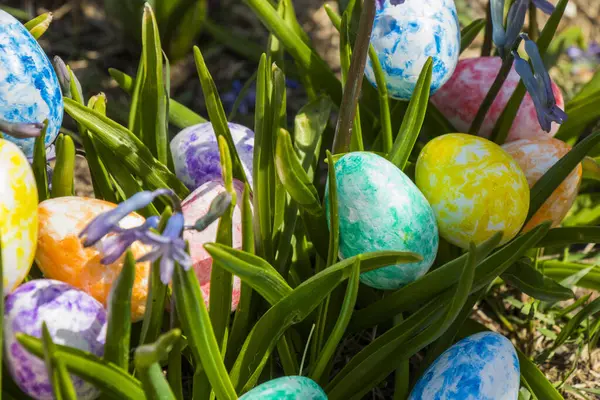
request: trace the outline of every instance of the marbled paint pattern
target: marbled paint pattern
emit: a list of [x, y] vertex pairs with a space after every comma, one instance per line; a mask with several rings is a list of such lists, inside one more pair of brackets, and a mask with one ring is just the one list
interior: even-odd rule
[[[46, 118], [50, 121], [45, 140], [47, 145], [51, 144], [56, 137], [62, 122], [63, 112], [63, 101], [59, 83], [53, 68], [48, 58], [35, 39], [20, 22], [4, 11], [0, 10], [0, 119], [10, 122], [21, 123], [43, 122]], [[27, 156], [32, 156], [35, 138], [17, 139], [7, 136], [6, 138], [19, 146]]]
[[[177, 177], [192, 191], [205, 183], [222, 177], [218, 144], [212, 124], [208, 122], [189, 127], [183, 130], [175, 136], [170, 145]], [[244, 126], [232, 123], [228, 123], [234, 143], [249, 183], [252, 188], [252, 173], [254, 142], [254, 132]]]
[[38, 197], [37, 187], [33, 173], [26, 157], [18, 147], [10, 142], [0, 139], [0, 233], [4, 271], [3, 282], [5, 295], [9, 293], [19, 285], [27, 275], [31, 267], [35, 252], [37, 240], [38, 220], [38, 213], [37, 209]]
[[[504, 150], [514, 158], [521, 167], [524, 172], [530, 187], [533, 187], [538, 180], [557, 162], [571, 150], [571, 146], [555, 138], [548, 138], [541, 140], [533, 140], [523, 139], [503, 145]], [[582, 177], [582, 167], [580, 163], [568, 176], [546, 201], [522, 230], [528, 231], [547, 220], [551, 220], [553, 228], [560, 224], [569, 211], [577, 196]]]
[[410, 395], [408, 400], [517, 400], [520, 384], [520, 367], [516, 352], [511, 342], [503, 336], [492, 332], [482, 332], [463, 339], [448, 349], [430, 366], [419, 380]]
[[[390, 266], [361, 274], [361, 281], [368, 286], [380, 289], [396, 289], [417, 279], [427, 272], [435, 260], [439, 241], [438, 231], [433, 211], [424, 196], [404, 173], [389, 161], [375, 154], [366, 152], [352, 152], [340, 158], [335, 165], [339, 211], [340, 243], [340, 258], [349, 258], [363, 253], [384, 250], [407, 251], [415, 252], [424, 258], [420, 262]], [[328, 190], [326, 188], [326, 205], [327, 219], [329, 222]]]
[[[54, 343], [80, 349], [99, 356], [103, 356], [106, 331], [106, 312], [100, 303], [87, 294], [72, 287], [66, 283], [45, 279], [31, 281], [21, 286], [6, 298], [6, 307], [4, 317], [4, 324], [6, 359], [9, 371], [20, 388], [30, 396], [39, 400], [50, 400], [54, 398], [48, 377], [44, 361], [31, 354], [17, 342], [16, 333], [23, 333], [40, 338], [42, 334], [42, 322], [46, 323]], [[84, 400], [95, 399], [100, 393], [93, 385], [74, 375], [70, 375], [79, 399]]]
[[[431, 99], [433, 103], [458, 131], [468, 132], [471, 125], [501, 66], [502, 60], [498, 57], [481, 57], [461, 60], [451, 78]], [[555, 135], [560, 126], [553, 122], [550, 135], [543, 131], [539, 124], [535, 107], [529, 94], [527, 93], [521, 105], [506, 142], [525, 138], [532, 139], [541, 139]], [[507, 79], [489, 111], [480, 131], [480, 136], [489, 138], [494, 127], [520, 80], [514, 66]], [[556, 84], [552, 83], [557, 105], [564, 110], [564, 101], [560, 89]]]
[[[39, 231], [37, 251], [35, 257], [37, 264], [46, 277], [66, 282], [92, 296], [103, 304], [107, 304], [112, 285], [120, 273], [123, 264], [124, 256], [109, 266], [101, 264], [101, 241], [94, 247], [84, 248], [78, 235], [93, 218], [116, 207], [113, 203], [85, 197], [60, 197], [43, 201], [39, 206]], [[136, 264], [136, 274], [132, 294], [132, 321], [142, 320], [146, 306], [148, 278], [150, 262]], [[145, 220], [142, 216], [132, 213], [120, 222], [121, 228], [130, 228], [141, 225]], [[139, 258], [149, 251], [151, 247], [136, 241], [130, 248], [135, 258]]]
[[239, 400], [327, 400], [327, 396], [318, 384], [309, 378], [298, 376], [287, 376], [268, 381], [254, 388], [239, 398]]
[[489, 140], [466, 134], [448, 134], [433, 139], [423, 149], [416, 164], [416, 184], [428, 200], [435, 212], [441, 236], [451, 243], [466, 249], [472, 240], [476, 245], [484, 242], [498, 232], [503, 231], [502, 245], [517, 235], [524, 223], [528, 212], [530, 196], [529, 188], [526, 177], [516, 161], [497, 145]]
[[[213, 260], [205, 249], [203, 244], [216, 242], [218, 224], [218, 220], [207, 227], [204, 231], [186, 230], [183, 238], [188, 241], [190, 248], [190, 254], [194, 262], [193, 267], [199, 280], [204, 300], [207, 307], [209, 306], [210, 292], [210, 278]], [[213, 199], [226, 190], [221, 180], [212, 180], [202, 185], [188, 196], [182, 203], [183, 213], [186, 225], [194, 225], [197, 220], [206, 214]], [[239, 180], [234, 180], [234, 186], [237, 196], [236, 205], [234, 209], [232, 224], [232, 247], [240, 250], [242, 246], [241, 207], [244, 185]], [[238, 277], [234, 276], [232, 295], [232, 310], [236, 309], [239, 302], [241, 286], [241, 282]]]
[[[423, 66], [429, 57], [433, 57], [433, 73], [430, 92], [435, 93], [451, 76], [457, 64], [460, 51], [460, 29], [454, 0], [406, 0], [402, 5], [395, 1], [386, 0], [378, 3], [377, 11], [371, 36], [371, 42], [381, 63], [390, 97], [405, 100], [410, 100]], [[368, 80], [376, 87], [376, 82], [370, 58], [365, 71]]]

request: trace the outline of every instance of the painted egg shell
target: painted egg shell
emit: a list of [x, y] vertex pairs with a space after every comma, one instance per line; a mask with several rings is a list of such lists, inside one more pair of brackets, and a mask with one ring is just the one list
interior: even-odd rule
[[[352, 152], [340, 158], [335, 165], [339, 214], [340, 246], [340, 258], [348, 258], [364, 253], [384, 250], [409, 251], [419, 254], [424, 258], [420, 262], [390, 266], [361, 274], [361, 281], [368, 286], [379, 289], [396, 289], [413, 281], [425, 274], [434, 262], [437, 252], [439, 240], [435, 216], [427, 200], [410, 179], [392, 163], [375, 154], [366, 152]], [[329, 217], [328, 190], [326, 190], [326, 212]]]
[[[419, 76], [428, 57], [433, 57], [433, 72], [431, 84], [431, 93], [435, 92], [449, 80], [458, 62], [460, 50], [460, 29], [454, 0], [407, 0], [400, 4], [395, 0], [377, 0], [377, 10], [371, 36], [371, 43], [376, 52], [384, 74], [389, 95], [398, 99], [407, 100], [411, 98]], [[376, 82], [370, 58], [365, 71], [368, 80], [376, 87]]]
[[[203, 231], [185, 230], [184, 239], [188, 241], [192, 258], [194, 262], [194, 269], [199, 280], [205, 303], [208, 308], [210, 295], [210, 278], [213, 260], [205, 249], [203, 244], [216, 242], [218, 221], [215, 221]], [[226, 190], [221, 180], [213, 180], [202, 185], [188, 196], [182, 203], [183, 212], [186, 225], [194, 225], [197, 220], [206, 214], [213, 199]], [[237, 195], [237, 201], [234, 211], [232, 223], [232, 247], [240, 250], [242, 246], [241, 205], [244, 187], [243, 183], [234, 179], [234, 185]], [[241, 282], [238, 277], [234, 276], [232, 296], [232, 310], [235, 310], [239, 302]]]
[[[116, 207], [113, 203], [85, 197], [61, 197], [43, 201], [39, 206], [39, 231], [37, 251], [35, 257], [37, 264], [46, 277], [66, 282], [89, 294], [106, 306], [112, 284], [120, 274], [124, 256], [111, 265], [101, 265], [102, 255], [100, 251], [101, 242], [96, 246], [84, 248], [78, 236], [93, 218]], [[150, 262], [136, 264], [136, 274], [132, 294], [132, 319], [136, 321], [141, 319], [145, 311]], [[120, 222], [121, 228], [130, 228], [141, 225], [146, 220], [138, 214], [132, 213]], [[136, 259], [147, 253], [150, 247], [136, 241], [130, 248]]]
[[[492, 85], [501, 66], [502, 60], [498, 57], [481, 57], [461, 60], [450, 80], [431, 98], [433, 103], [458, 131], [468, 132], [471, 125], [484, 99]], [[559, 124], [553, 123], [550, 135], [542, 130], [538, 121], [535, 107], [530, 95], [526, 94], [507, 138], [508, 142], [524, 138], [534, 139], [554, 136], [558, 130]], [[489, 138], [494, 127], [520, 80], [514, 66], [507, 79], [489, 111], [480, 131], [480, 136]], [[564, 110], [564, 100], [559, 88], [553, 81], [552, 86], [557, 105]]]
[[[215, 133], [212, 124], [208, 122], [189, 127], [183, 130], [174, 137], [170, 145], [177, 177], [192, 190], [209, 181], [222, 178], [221, 172], [220, 155]], [[250, 186], [252, 187], [252, 171], [254, 144], [254, 132], [244, 126], [232, 123], [228, 123], [233, 140]]]
[[433, 139], [423, 149], [416, 164], [416, 184], [428, 200], [434, 210], [441, 236], [451, 243], [466, 249], [472, 240], [476, 245], [484, 242], [498, 232], [503, 231], [502, 245], [517, 235], [524, 223], [528, 212], [530, 195], [526, 177], [515, 160], [506, 153], [501, 147], [486, 139], [466, 134], [448, 134]]
[[[550, 138], [541, 140], [533, 140], [523, 139], [503, 145], [504, 150], [514, 158], [523, 170], [531, 188], [556, 162], [557, 162], [571, 150], [571, 146], [555, 138]], [[558, 226], [567, 214], [576, 199], [582, 176], [582, 167], [580, 163], [552, 194], [525, 226], [523, 230], [527, 231], [547, 220], [551, 220], [554, 227]]]
[[327, 400], [326, 394], [318, 384], [309, 378], [298, 376], [287, 376], [268, 381], [256, 387], [240, 397], [240, 400]]
[[[33, 398], [40, 400], [50, 400], [54, 398], [44, 361], [31, 354], [18, 343], [15, 335], [20, 332], [40, 338], [42, 334], [42, 322], [46, 323], [54, 343], [80, 349], [99, 356], [103, 356], [106, 331], [106, 313], [102, 305], [89, 295], [65, 283], [53, 280], [42, 279], [28, 282], [18, 288], [6, 298], [6, 307], [4, 317], [4, 327], [7, 365], [12, 376], [21, 389]], [[96, 399], [100, 393], [93, 385], [74, 375], [71, 375], [78, 399]]]
[[518, 357], [512, 343], [502, 335], [492, 332], [482, 332], [463, 339], [448, 349], [430, 366], [419, 380], [410, 395], [409, 400], [465, 400], [469, 399], [486, 400], [517, 400], [520, 384], [520, 370]]
[[0, 139], [0, 231], [2, 255], [4, 263], [4, 295], [8, 294], [19, 285], [28, 274], [32, 264], [34, 257], [37, 240], [38, 220], [38, 213], [37, 209], [38, 197], [36, 182], [28, 160], [19, 148], [11, 142]]
[[[0, 119], [10, 122], [19, 123], [41, 123], [48, 118], [49, 124], [45, 140], [47, 146], [51, 144], [56, 137], [62, 122], [63, 112], [63, 99], [58, 79], [50, 62], [46, 55], [35, 39], [22, 24], [6, 12], [0, 10]], [[15, 142], [24, 152], [28, 156], [32, 156], [35, 138], [18, 139], [7, 136], [8, 140]]]

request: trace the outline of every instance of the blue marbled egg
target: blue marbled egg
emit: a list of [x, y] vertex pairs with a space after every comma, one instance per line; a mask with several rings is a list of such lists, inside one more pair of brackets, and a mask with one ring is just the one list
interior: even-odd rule
[[[22, 24], [6, 12], [0, 10], [0, 119], [10, 122], [19, 123], [40, 123], [48, 118], [49, 124], [46, 136], [46, 145], [50, 145], [56, 137], [62, 122], [63, 114], [63, 99], [58, 79], [50, 62], [46, 55], [35, 39]], [[5, 135], [6, 139], [18, 145], [29, 158], [33, 155], [34, 138], [18, 139]]]
[[482, 332], [466, 338], [457, 343], [444, 352], [427, 370], [417, 383], [410, 395], [409, 400], [464, 400], [468, 399], [487, 400], [517, 400], [520, 383], [520, 369], [517, 354], [511, 342], [502, 335], [492, 332]]
[[[388, 92], [391, 97], [404, 100], [410, 100], [421, 71], [428, 57], [433, 57], [433, 72], [430, 90], [432, 94], [450, 79], [457, 65], [460, 52], [460, 29], [454, 0], [407, 0], [403, 2], [398, 0], [377, 0], [377, 10], [371, 37], [371, 42], [377, 54], [385, 76]], [[369, 58], [365, 72], [369, 81], [376, 86], [371, 60]]]
[[[361, 281], [368, 286], [379, 289], [396, 289], [413, 281], [425, 274], [434, 262], [437, 252], [439, 241], [437, 224], [432, 208], [413, 182], [399, 169], [389, 161], [373, 153], [365, 152], [353, 152], [343, 156], [335, 163], [339, 215], [340, 245], [340, 258], [344, 259], [364, 253], [386, 250], [415, 252], [423, 257], [422, 261], [413, 263], [389, 266], [361, 274]], [[328, 181], [326, 192], [326, 213], [329, 221]]]
[[327, 400], [327, 396], [318, 384], [309, 378], [298, 376], [288, 376], [286, 377], [278, 378], [264, 383], [251, 390], [239, 398], [239, 400]]
[[[208, 122], [188, 127], [178, 133], [173, 139], [170, 144], [171, 151], [173, 158], [177, 177], [190, 189], [194, 190], [205, 183], [222, 177], [218, 144], [212, 124]], [[250, 129], [238, 124], [228, 123], [233, 140], [249, 184], [252, 188], [252, 171], [254, 144], [254, 132]]]

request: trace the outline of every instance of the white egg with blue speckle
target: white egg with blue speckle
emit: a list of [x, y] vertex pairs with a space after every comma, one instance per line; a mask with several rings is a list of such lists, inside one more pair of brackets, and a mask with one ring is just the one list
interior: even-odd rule
[[[63, 114], [63, 99], [58, 79], [50, 61], [36, 40], [22, 24], [6, 12], [0, 10], [0, 119], [13, 123], [41, 123], [48, 118], [48, 128], [45, 140], [47, 146], [53, 142], [57, 135], [62, 122]], [[5, 135], [6, 139], [17, 144], [28, 157], [33, 155], [34, 138], [18, 139]]]
[[520, 370], [518, 357], [512, 343], [502, 335], [492, 332], [482, 332], [463, 339], [444, 352], [427, 370], [417, 383], [410, 395], [409, 400], [517, 400], [520, 386]]
[[[440, 87], [450, 79], [457, 65], [460, 52], [460, 28], [454, 0], [376, 0], [377, 10], [371, 37], [371, 41], [383, 70], [389, 95], [395, 99], [410, 100], [421, 71], [428, 58], [433, 57], [433, 72], [431, 84], [431, 94], [435, 93]], [[370, 58], [365, 71], [367, 79], [376, 87], [376, 82]]]

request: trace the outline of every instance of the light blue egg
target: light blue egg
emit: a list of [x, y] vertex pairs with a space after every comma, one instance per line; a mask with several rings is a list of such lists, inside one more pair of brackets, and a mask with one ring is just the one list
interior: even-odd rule
[[[402, 3], [398, 0], [377, 0], [377, 10], [371, 37], [371, 42], [377, 54], [385, 76], [388, 92], [391, 97], [404, 100], [410, 100], [421, 71], [428, 57], [433, 57], [433, 72], [431, 84], [431, 94], [435, 93], [441, 86], [449, 80], [457, 65], [460, 52], [460, 28], [455, 5], [453, 0], [406, 0]], [[376, 86], [371, 60], [369, 58], [365, 72], [369, 81]]]
[[[354, 152], [345, 155], [338, 160], [335, 165], [339, 214], [340, 246], [340, 258], [344, 259], [364, 253], [386, 250], [414, 252], [422, 256], [422, 261], [413, 263], [389, 266], [361, 274], [361, 281], [370, 287], [389, 290], [401, 287], [417, 279], [426, 273], [434, 262], [439, 244], [438, 229], [433, 211], [426, 199], [413, 182], [399, 169], [389, 161], [373, 153], [365, 152]], [[326, 192], [326, 213], [329, 222], [328, 181]]]
[[[47, 147], [55, 140], [62, 122], [63, 114], [63, 99], [58, 79], [50, 61], [35, 39], [22, 24], [6, 12], [0, 10], [0, 119], [15, 123], [41, 123], [46, 119], [50, 120], [45, 140]], [[5, 135], [6, 139], [18, 145], [29, 158], [33, 155], [34, 138], [18, 139]]]
[[517, 354], [511, 342], [502, 335], [492, 332], [482, 332], [466, 338], [457, 343], [444, 352], [427, 370], [419, 380], [411, 393], [409, 400], [464, 400], [468, 399], [487, 400], [517, 400], [520, 383], [520, 369]]
[[298, 376], [288, 376], [286, 377], [278, 378], [264, 383], [251, 390], [239, 398], [239, 400], [327, 400], [327, 396], [318, 384], [309, 378]]

